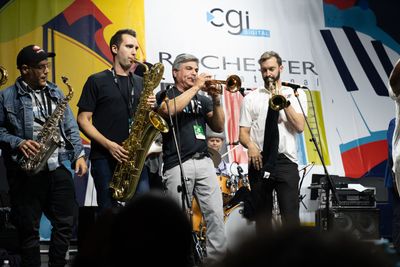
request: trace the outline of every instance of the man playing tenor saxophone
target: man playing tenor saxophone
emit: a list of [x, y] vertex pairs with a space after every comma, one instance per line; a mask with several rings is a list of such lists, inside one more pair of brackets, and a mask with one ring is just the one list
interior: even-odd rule
[[[139, 46], [136, 36], [136, 32], [130, 29], [123, 29], [116, 32], [112, 37], [110, 41], [110, 48], [113, 58], [113, 64], [112, 68], [92, 75], [88, 78], [84, 86], [78, 105], [79, 109], [78, 114], [78, 123], [81, 129], [84, 133], [91, 141], [91, 150], [90, 154], [91, 166], [91, 174], [93, 178], [97, 194], [97, 202], [100, 212], [113, 207], [117, 207], [118, 203], [112, 196], [109, 185], [118, 162], [126, 162], [128, 159], [128, 151], [122, 146], [122, 142], [128, 138], [131, 123], [140, 100], [140, 96], [143, 89], [143, 79], [131, 72], [132, 67], [135, 63], [136, 54]], [[135, 193], [149, 191], [149, 186], [147, 170], [144, 167]], [[152, 93], [147, 100], [147, 104], [154, 107], [155, 103], [155, 97]]]
[[[10, 185], [11, 215], [12, 222], [18, 229], [22, 260], [21, 266], [41, 266], [39, 235], [39, 225], [42, 212], [47, 216], [53, 226], [49, 251], [49, 266], [65, 266], [66, 262], [65, 258], [72, 235], [73, 225], [77, 207], [75, 199], [75, 190], [71, 172], [64, 164], [71, 162], [78, 177], [88, 172], [78, 127], [71, 110], [67, 103], [69, 98], [65, 99], [61, 90], [53, 83], [47, 81], [49, 70], [48, 57], [54, 57], [55, 53], [48, 53], [36, 45], [29, 45], [21, 50], [17, 57], [17, 66], [21, 75], [13, 85], [0, 92], [0, 145], [4, 153], [7, 169], [7, 177]], [[33, 173], [22, 168], [21, 163], [33, 158], [39, 158], [45, 161], [38, 170]], [[38, 140], [58, 140], [52, 144], [50, 152], [48, 144]], [[48, 121], [53, 121], [50, 128]], [[70, 97], [72, 89], [69, 85]], [[48, 156], [41, 157], [41, 153]]]

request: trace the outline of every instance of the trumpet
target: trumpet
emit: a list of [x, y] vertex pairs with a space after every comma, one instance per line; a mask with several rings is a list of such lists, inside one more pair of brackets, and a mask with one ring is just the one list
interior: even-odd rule
[[232, 93], [239, 91], [241, 87], [241, 80], [239, 76], [235, 75], [231, 75], [225, 80], [227, 81], [221, 80], [209, 80], [205, 81], [205, 88], [203, 91], [216, 94], [222, 94], [223, 90], [222, 89], [222, 85], [225, 84], [228, 91]]
[[269, 105], [273, 110], [278, 111], [289, 106], [290, 104], [290, 102], [282, 95], [278, 94], [278, 89], [276, 81], [275, 82], [272, 78], [268, 78], [269, 84], [269, 89], [272, 94], [272, 95], [269, 101]]
[[0, 85], [2, 85], [6, 83], [8, 79], [8, 73], [6, 69], [4, 67], [0, 66]]

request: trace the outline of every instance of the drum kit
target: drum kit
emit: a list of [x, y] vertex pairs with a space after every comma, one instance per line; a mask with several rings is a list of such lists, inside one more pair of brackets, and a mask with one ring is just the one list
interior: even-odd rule
[[[223, 201], [224, 209], [225, 232], [227, 240], [228, 249], [233, 249], [244, 236], [255, 232], [255, 222], [251, 221], [244, 217], [244, 203], [233, 199], [236, 194], [239, 190], [246, 190], [250, 191], [250, 184], [247, 175], [238, 175], [240, 176], [233, 175], [229, 176], [225, 175], [219, 175], [217, 178], [221, 189]], [[205, 248], [206, 234], [206, 225], [196, 198], [193, 198], [192, 205], [192, 222], [193, 230], [197, 235]]]
[[[224, 213], [225, 231], [227, 242], [227, 247], [229, 251], [234, 250], [244, 238], [256, 234], [255, 221], [247, 219], [244, 215], [244, 206], [243, 197], [251, 191], [248, 175], [244, 174], [239, 165], [237, 165], [238, 175], [218, 175], [217, 177], [220, 187], [222, 193]], [[203, 249], [205, 252], [206, 234], [206, 225], [196, 198], [193, 198], [192, 205], [192, 224], [193, 230], [197, 235]], [[273, 197], [272, 224], [274, 228], [280, 227], [282, 223], [276, 191], [274, 189]], [[214, 163], [214, 166], [217, 167], [221, 161], [221, 157], [218, 152], [209, 148], [210, 155]], [[304, 168], [299, 171], [304, 171], [303, 176], [301, 179], [300, 187], [305, 175], [306, 175], [305, 168]], [[306, 166], [307, 168], [310, 164]]]

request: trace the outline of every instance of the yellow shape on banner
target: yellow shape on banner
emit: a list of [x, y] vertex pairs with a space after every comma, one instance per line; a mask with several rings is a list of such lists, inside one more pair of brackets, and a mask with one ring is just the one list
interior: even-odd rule
[[0, 88], [0, 90], [5, 88], [13, 84], [15, 80], [20, 74], [17, 68], [16, 64], [16, 60], [18, 52], [24, 47], [31, 44], [36, 44], [42, 47], [43, 34], [42, 27], [37, 27], [39, 28], [34, 29], [28, 33], [20, 36], [16, 39], [11, 40], [6, 42], [0, 42], [0, 65], [7, 69], [9, 75], [8, 82]]
[[103, 0], [94, 0], [93, 2], [105, 15], [113, 23], [106, 27], [104, 33], [104, 37], [107, 42], [111, 39], [112, 35], [117, 31], [121, 29], [129, 28], [135, 30], [137, 34], [137, 38], [139, 43], [140, 49], [137, 56], [140, 60], [144, 59], [146, 54], [145, 51], [145, 28], [144, 5], [144, 0], [140, 0], [120, 1], [117, 4], [115, 1]]
[[[325, 165], [330, 165], [330, 160], [328, 148], [327, 143], [325, 127], [323, 119], [323, 115], [320, 95], [320, 91], [311, 91], [305, 90], [307, 95], [308, 103], [308, 111], [307, 118], [309, 122], [312, 132], [316, 140], [318, 146], [322, 155]], [[314, 162], [318, 165], [322, 165], [321, 161], [319, 157], [316, 149], [313, 142], [310, 142], [311, 138], [311, 133], [307, 127], [304, 132], [304, 136], [306, 141], [306, 147], [308, 162]], [[310, 98], [311, 96], [313, 101], [312, 103]], [[314, 110], [313, 108], [313, 104], [314, 102]], [[313, 113], [315, 109], [315, 114]]]
[[14, 0], [9, 2], [0, 9], [0, 43], [13, 40], [31, 32], [45, 24], [60, 13], [71, 4], [74, 0], [56, 0], [58, 1], [50, 0]]

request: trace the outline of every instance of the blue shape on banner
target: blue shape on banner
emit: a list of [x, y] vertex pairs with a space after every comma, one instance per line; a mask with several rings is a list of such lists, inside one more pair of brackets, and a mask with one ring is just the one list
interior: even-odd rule
[[265, 37], [270, 37], [270, 32], [269, 30], [257, 29], [243, 29], [240, 34], [240, 35], [245, 36]]
[[207, 12], [207, 22], [208, 22], [214, 19], [216, 17], [213, 15], [209, 12]]
[[376, 18], [375, 13], [364, 5], [352, 7], [344, 10], [342, 10], [333, 5], [329, 4], [324, 4], [323, 7], [325, 19], [325, 27], [340, 28], [344, 26], [353, 28], [357, 31], [369, 35], [373, 39], [380, 40], [384, 44], [394, 50], [398, 53], [400, 53], [400, 45], [387, 33], [378, 27]]

